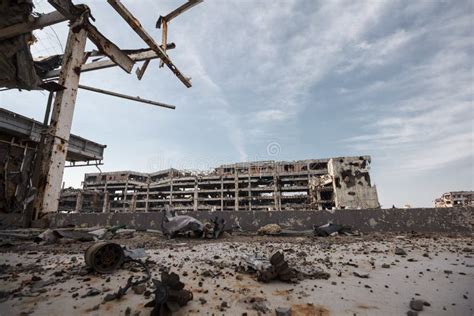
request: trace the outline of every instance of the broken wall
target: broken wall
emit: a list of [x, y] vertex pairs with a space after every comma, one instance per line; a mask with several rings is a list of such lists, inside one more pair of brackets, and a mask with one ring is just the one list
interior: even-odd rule
[[12, 138], [5, 135], [0, 135], [0, 212], [7, 213], [14, 213], [22, 212], [26, 204], [31, 200], [34, 195], [34, 191], [29, 180], [33, 171], [33, 162], [36, 152], [36, 144], [29, 142], [24, 142], [21, 144], [16, 143]]
[[333, 187], [335, 196], [336, 208], [339, 209], [352, 209], [379, 208], [380, 206], [377, 194], [376, 187], [371, 185], [369, 170], [370, 159], [367, 159], [363, 157], [342, 157], [338, 158], [333, 158], [329, 160], [328, 167], [329, 174], [333, 179]]
[[[181, 215], [190, 215], [201, 221], [212, 219], [217, 216], [226, 220], [226, 230], [238, 225], [243, 231], [256, 232], [260, 227], [270, 224], [278, 224], [284, 229], [299, 230], [311, 230], [314, 225], [323, 225], [330, 221], [337, 224], [350, 226], [359, 231], [364, 232], [432, 232], [465, 233], [472, 234], [474, 230], [474, 207], [456, 207], [450, 208], [375, 209], [322, 211], [318, 212], [310, 211], [279, 211], [263, 212], [259, 211], [211, 212], [204, 211], [198, 212], [177, 212]], [[152, 229], [160, 230], [163, 217], [163, 213], [150, 212], [142, 213], [95, 213], [56, 214], [51, 220], [51, 227], [65, 227], [69, 225], [84, 226], [102, 226], [125, 225], [129, 228], [134, 228], [139, 230]]]

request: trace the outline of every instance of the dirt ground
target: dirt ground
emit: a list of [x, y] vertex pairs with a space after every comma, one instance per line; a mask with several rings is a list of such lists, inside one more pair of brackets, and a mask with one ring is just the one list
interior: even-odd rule
[[[180, 238], [169, 240], [156, 234], [135, 232], [132, 236], [112, 240], [131, 249], [143, 247], [146, 254], [144, 258], [154, 278], [159, 278], [161, 270], [169, 270], [178, 274], [185, 285], [193, 294], [193, 300], [179, 310], [175, 315], [275, 315], [276, 307], [291, 308], [291, 315], [405, 315], [410, 309], [411, 299], [424, 301], [425, 305], [418, 315], [474, 315], [474, 249], [472, 236], [454, 236], [407, 234], [374, 234], [362, 236], [310, 237], [230, 236], [214, 240]], [[111, 274], [103, 275], [85, 270], [84, 251], [93, 243], [62, 240], [58, 243], [45, 245], [26, 240], [7, 241], [4, 237], [0, 247], [0, 315], [150, 315], [151, 308], [143, 306], [153, 298], [153, 286], [150, 280], [145, 293], [138, 294], [131, 290], [119, 300], [104, 302], [104, 297], [124, 285], [130, 275], [142, 276], [144, 272], [137, 266], [125, 266]], [[330, 279], [304, 279], [291, 284], [276, 280], [267, 283], [257, 281], [255, 275], [245, 272], [244, 257], [255, 254], [268, 256], [279, 250], [283, 252], [291, 267], [301, 271], [322, 271], [330, 273]], [[396, 254], [396, 247], [404, 251], [406, 255]]]

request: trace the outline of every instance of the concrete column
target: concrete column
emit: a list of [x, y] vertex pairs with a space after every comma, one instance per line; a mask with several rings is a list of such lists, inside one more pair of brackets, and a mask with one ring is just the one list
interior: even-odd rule
[[78, 191], [76, 199], [76, 203], [74, 213], [79, 213], [82, 208], [83, 204], [83, 199], [84, 201], [83, 194], [81, 191]]
[[234, 209], [235, 211], [239, 211], [239, 183], [238, 172], [236, 168], [235, 170], [234, 178], [235, 182], [235, 194]]
[[150, 182], [150, 180], [151, 182], [150, 177], [148, 177], [147, 180], [147, 187], [145, 203], [145, 212], [148, 212], [149, 210], [149, 196]]
[[198, 185], [197, 178], [195, 178], [194, 190], [193, 203], [193, 210], [196, 211], [198, 210]]
[[129, 174], [127, 174], [127, 179], [125, 185], [125, 187], [123, 195], [123, 199], [122, 204], [123, 212], [126, 212], [127, 208], [126, 204], [127, 198], [128, 185], [129, 179]]
[[39, 144], [39, 151], [41, 151], [41, 160], [40, 167], [38, 171], [38, 193], [33, 206], [33, 218], [37, 219], [48, 213], [52, 213], [57, 212], [59, 202], [62, 179], [64, 170], [65, 162], [76, 99], [80, 75], [80, 71], [77, 71], [84, 62], [84, 52], [87, 36], [87, 31], [83, 28], [73, 24], [70, 28], [58, 83], [66, 88], [57, 92], [55, 100], [51, 119], [51, 123], [46, 134], [44, 143]]
[[134, 193], [131, 200], [129, 207], [129, 211], [131, 212], [135, 212], [136, 211], [136, 207], [137, 195], [138, 194]]
[[249, 208], [250, 212], [252, 209], [252, 200], [251, 183], [250, 168], [249, 166], [248, 173], [248, 194]]
[[171, 177], [170, 182], [170, 188], [169, 201], [169, 205], [172, 206], [173, 201], [172, 197], [173, 193], [173, 180]]
[[220, 195], [221, 199], [220, 203], [221, 201], [221, 211], [225, 210], [224, 209], [224, 181], [223, 176], [220, 177], [221, 184], [220, 182], [221, 186], [221, 190]]
[[103, 207], [102, 212], [104, 213], [108, 213], [110, 212], [110, 208], [109, 193], [110, 192], [106, 191], [104, 193]]

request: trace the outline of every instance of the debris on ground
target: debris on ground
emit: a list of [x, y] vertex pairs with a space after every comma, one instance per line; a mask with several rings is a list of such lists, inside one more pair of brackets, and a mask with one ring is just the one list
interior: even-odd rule
[[85, 255], [85, 262], [87, 266], [96, 271], [100, 273], [112, 273], [122, 265], [124, 261], [125, 257], [124, 252], [121, 246], [115, 243], [103, 241], [96, 243], [92, 245], [86, 250]]
[[64, 230], [54, 229], [56, 230], [47, 229], [35, 238], [35, 242], [54, 243], [61, 239], [74, 240], [83, 242], [94, 241], [98, 239], [95, 235], [89, 233], [84, 231]]
[[399, 247], [396, 247], [395, 250], [395, 255], [406, 256], [407, 254], [405, 250]]
[[273, 280], [279, 280], [285, 282], [297, 282], [298, 280], [309, 279], [329, 279], [330, 274], [320, 270], [314, 270], [309, 272], [301, 271], [289, 266], [289, 263], [285, 260], [283, 252], [277, 251], [268, 258], [260, 255], [253, 255], [245, 257], [243, 261], [243, 265], [242, 267], [244, 272], [249, 272], [256, 275], [258, 281], [267, 283]]
[[360, 278], [369, 278], [369, 274], [368, 273], [358, 272], [360, 271], [355, 271], [354, 270], [353, 275]]
[[313, 226], [314, 236], [324, 237], [340, 235], [345, 235], [349, 236], [356, 235], [356, 234], [352, 229], [350, 226], [347, 226], [336, 224], [330, 222], [326, 224], [321, 226]]
[[225, 219], [216, 217], [212, 220], [208, 221], [204, 223], [191, 216], [185, 215], [165, 214], [163, 215], [162, 228], [163, 234], [169, 238], [174, 238], [178, 236], [194, 237], [209, 238], [209, 239], [214, 238], [215, 239], [221, 236], [224, 231], [225, 225]]
[[291, 316], [292, 314], [292, 312], [291, 307], [279, 307], [275, 309], [276, 316]]
[[[155, 233], [137, 230], [131, 239], [124, 234], [119, 238], [109, 241], [38, 244], [31, 239], [12, 239], [4, 235], [1, 240], [11, 240], [13, 247], [0, 249], [0, 309], [7, 315], [26, 314], [32, 310], [38, 314], [58, 314], [78, 315], [111, 314], [149, 315], [153, 307], [145, 308], [144, 304], [155, 298], [156, 285], [151, 280], [155, 278], [162, 282], [160, 273], [172, 271], [179, 275], [186, 288], [193, 292], [194, 300], [181, 307], [178, 302], [166, 304], [166, 310], [178, 310], [175, 314], [198, 315], [208, 313], [218, 315], [276, 315], [290, 315], [319, 315], [319, 311], [329, 311], [333, 314], [385, 314], [410, 315], [439, 314], [472, 315], [471, 305], [473, 254], [463, 249], [472, 248], [472, 237], [445, 237], [437, 235], [412, 236], [408, 233], [397, 239], [396, 235], [374, 233], [356, 237], [339, 235], [333, 238], [319, 238], [312, 236], [261, 236], [233, 235], [223, 241], [210, 242], [200, 238], [171, 240]], [[113, 268], [114, 256], [123, 252], [123, 264], [105, 274], [87, 265], [85, 253], [92, 245], [114, 243], [118, 247], [97, 251], [101, 263], [108, 262]], [[128, 261], [131, 257], [142, 260], [152, 274], [150, 281], [137, 282], [145, 278], [146, 268], [133, 261]], [[8, 233], [36, 236], [42, 231], [35, 228], [34, 233], [21, 230]], [[405, 258], [395, 255], [395, 247], [403, 249], [410, 255]], [[431, 307], [415, 302], [426, 298], [437, 302]], [[289, 267], [291, 279], [287, 282], [280, 270]], [[267, 283], [260, 283], [268, 271], [272, 272]], [[80, 229], [89, 232], [100, 229], [96, 227]], [[384, 300], [386, 294], [391, 296], [389, 301]], [[430, 252], [429, 258], [422, 255]]]
[[414, 311], [418, 312], [423, 310], [424, 308], [424, 306], [431, 306], [431, 304], [426, 301], [419, 299], [412, 299], [409, 304], [410, 308]]
[[184, 289], [185, 285], [180, 281], [180, 277], [174, 272], [169, 273], [164, 270], [161, 275], [161, 280], [154, 279], [152, 280], [155, 287], [154, 295], [155, 295], [154, 299], [146, 304], [145, 307], [154, 307], [149, 315], [154, 316], [170, 315], [174, 312], [178, 311], [180, 307], [186, 306], [188, 302], [193, 299], [193, 294], [191, 291]]
[[282, 229], [278, 224], [267, 224], [267, 225], [260, 227], [257, 232], [260, 235], [277, 235], [281, 233]]

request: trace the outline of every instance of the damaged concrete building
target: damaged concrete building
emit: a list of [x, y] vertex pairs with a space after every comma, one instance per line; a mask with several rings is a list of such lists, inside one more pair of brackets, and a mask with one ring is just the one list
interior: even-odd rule
[[[4, 109], [0, 107], [0, 203], [0, 211], [5, 213], [20, 212], [24, 210], [26, 206], [33, 198], [36, 192], [36, 188], [31, 183], [35, 166], [35, 159], [38, 153], [38, 144], [46, 130], [45, 125], [40, 122]], [[102, 163], [105, 146], [84, 138], [75, 135], [71, 135], [69, 144], [66, 155], [67, 166], [92, 165], [97, 165]]]
[[[370, 156], [342, 157], [327, 159], [318, 159], [289, 162], [263, 161], [222, 165], [207, 173], [200, 173], [171, 169], [150, 173], [142, 173], [130, 171], [91, 173], [85, 175], [83, 187], [84, 191], [68, 192], [64, 192], [59, 211], [82, 210], [81, 203], [91, 203], [82, 195], [85, 191], [88, 196], [93, 196], [92, 191], [100, 196], [96, 199], [104, 201], [101, 207], [96, 207], [96, 211], [112, 212], [177, 210], [182, 211], [251, 211], [286, 210], [309, 210], [380, 208], [376, 188], [371, 183], [369, 172]], [[74, 194], [78, 197], [74, 206]]]
[[474, 206], [474, 191], [453, 191], [445, 193], [439, 198], [435, 199], [435, 207], [440, 208], [450, 207], [463, 206]]

